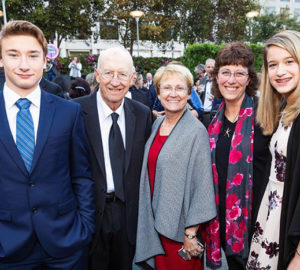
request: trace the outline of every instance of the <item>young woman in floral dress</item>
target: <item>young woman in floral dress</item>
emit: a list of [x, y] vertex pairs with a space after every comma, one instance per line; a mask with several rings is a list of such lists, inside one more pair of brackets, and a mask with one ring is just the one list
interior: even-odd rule
[[299, 82], [300, 74], [300, 33], [295, 31], [284, 31], [277, 34], [267, 41], [264, 50], [264, 62], [261, 87], [261, 93], [257, 115], [257, 121], [263, 129], [264, 134], [271, 135], [270, 149], [272, 156], [268, 168], [270, 172], [266, 189], [262, 197], [251, 245], [250, 253], [246, 269], [276, 269], [280, 270], [284, 269], [293, 270], [300, 269], [300, 153], [300, 86]]

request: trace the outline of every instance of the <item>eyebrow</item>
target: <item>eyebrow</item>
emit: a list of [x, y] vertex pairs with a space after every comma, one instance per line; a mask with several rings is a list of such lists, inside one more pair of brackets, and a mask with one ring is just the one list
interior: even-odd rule
[[[6, 52], [20, 52], [18, 50], [14, 49], [10, 49], [6, 50]], [[42, 53], [40, 51], [36, 50], [33, 50], [29, 51], [29, 53]]]
[[[283, 60], [292, 59], [294, 60], [294, 57], [290, 56], [285, 57]], [[279, 60], [269, 59], [271, 60], [267, 60], [267, 63], [274, 61], [276, 62]]]

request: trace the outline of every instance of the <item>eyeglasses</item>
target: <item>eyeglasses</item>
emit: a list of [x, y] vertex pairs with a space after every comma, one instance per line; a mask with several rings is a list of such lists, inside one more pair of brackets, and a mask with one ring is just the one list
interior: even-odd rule
[[245, 72], [241, 71], [233, 72], [231, 72], [227, 70], [222, 70], [224, 71], [219, 71], [219, 76], [224, 78], [225, 79], [229, 80], [233, 74], [233, 76], [234, 76], [236, 80], [243, 80], [247, 77], [248, 77], [249, 74]]
[[181, 94], [185, 92], [186, 92], [187, 88], [183, 86], [174, 86], [176, 87], [168, 86], [164, 86], [160, 87], [160, 89], [161, 91], [169, 94], [170, 93], [174, 90], [177, 94]]
[[105, 72], [100, 72], [100, 73], [104, 79], [108, 80], [112, 80], [115, 76], [115, 73], [117, 78], [120, 81], [128, 81], [131, 75], [132, 74], [129, 74], [125, 72], [116, 73], [112, 71], [103, 71]]

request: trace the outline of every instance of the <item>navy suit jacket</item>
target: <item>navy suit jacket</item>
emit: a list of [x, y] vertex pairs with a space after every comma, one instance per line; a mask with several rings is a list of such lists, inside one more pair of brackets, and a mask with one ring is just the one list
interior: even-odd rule
[[43, 247], [50, 256], [58, 258], [68, 256], [87, 245], [91, 239], [91, 235], [94, 230], [94, 183], [91, 177], [88, 159], [89, 154], [83, 120], [79, 104], [64, 100], [42, 90], [38, 131], [31, 172], [28, 173], [12, 136], [7, 118], [2, 90], [0, 93], [0, 262], [13, 262], [24, 259], [31, 250], [37, 238]]

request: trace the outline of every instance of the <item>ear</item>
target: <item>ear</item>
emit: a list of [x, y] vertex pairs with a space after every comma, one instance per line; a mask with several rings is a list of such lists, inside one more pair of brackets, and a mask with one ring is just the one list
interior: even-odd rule
[[97, 82], [100, 83], [100, 73], [99, 72], [95, 67], [94, 71], [95, 77]]
[[131, 77], [130, 80], [130, 85], [131, 87], [134, 83], [135, 77], [136, 72], [133, 72]]
[[47, 61], [46, 55], [43, 60], [43, 69], [46, 69]]
[[251, 80], [251, 78], [248, 78], [247, 83], [246, 81], [246, 86], [248, 86]]

